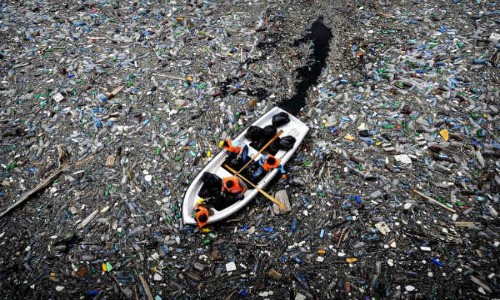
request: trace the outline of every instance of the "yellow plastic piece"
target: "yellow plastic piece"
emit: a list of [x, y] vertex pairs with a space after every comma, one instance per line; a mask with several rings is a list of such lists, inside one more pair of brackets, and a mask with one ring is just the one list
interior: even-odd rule
[[321, 255], [322, 255], [326, 254], [326, 250], [322, 249], [318, 249], [320, 250], [317, 250], [317, 253]]
[[357, 258], [346, 258], [346, 262], [348, 263], [352, 263], [357, 262]]
[[448, 130], [444, 129], [439, 132], [442, 137], [445, 141], [448, 141], [449, 139], [449, 134]]
[[355, 139], [355, 137], [354, 137], [349, 134], [348, 134], [344, 136], [344, 139], [351, 141], [354, 141]]
[[221, 148], [223, 147], [224, 142], [225, 141], [221, 140], [218, 145], [220, 149]]
[[196, 202], [197, 206], [198, 205], [202, 204], [205, 200], [204, 198], [199, 198]]

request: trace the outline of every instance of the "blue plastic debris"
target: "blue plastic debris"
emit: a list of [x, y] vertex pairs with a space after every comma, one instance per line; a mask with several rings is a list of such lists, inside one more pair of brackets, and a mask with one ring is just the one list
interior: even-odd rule
[[293, 218], [291, 222], [291, 228], [292, 232], [296, 232], [298, 228], [297, 223], [297, 219], [295, 218]]
[[274, 232], [274, 229], [270, 227], [264, 227], [263, 229], [265, 232], [272, 233]]
[[445, 265], [441, 262], [440, 261], [440, 260], [436, 258], [431, 258], [431, 261], [436, 265], [439, 267], [443, 267]]

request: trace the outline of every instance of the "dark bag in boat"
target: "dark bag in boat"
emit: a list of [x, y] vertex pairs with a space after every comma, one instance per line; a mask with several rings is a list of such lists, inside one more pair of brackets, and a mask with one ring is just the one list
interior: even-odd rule
[[222, 179], [220, 178], [216, 175], [209, 172], [204, 172], [201, 179], [203, 183], [203, 185], [198, 195], [203, 198], [214, 197], [220, 194], [220, 193], [222, 186]]
[[281, 148], [280, 142], [280, 138], [278, 137], [269, 147], [267, 151], [273, 155], [277, 153]]
[[208, 172], [204, 172], [201, 179], [204, 183], [206, 183], [210, 185], [216, 185], [222, 182], [222, 180], [215, 174]]
[[263, 136], [259, 137], [264, 140], [265, 140], [266, 143], [271, 139], [277, 134], [277, 128], [272, 125], [268, 125], [263, 128], [264, 133]]
[[250, 143], [250, 147], [252, 147], [252, 148], [260, 150], [265, 144], [265, 142], [261, 141], [252, 141], [254, 142]]
[[289, 115], [285, 112], [281, 112], [273, 116], [272, 121], [272, 125], [276, 127], [278, 127], [282, 126], [286, 124], [290, 121]]
[[292, 149], [296, 141], [296, 139], [292, 136], [286, 136], [280, 139], [280, 149], [288, 151], [288, 150]]
[[217, 210], [219, 210], [219, 211], [224, 209], [231, 205], [233, 203], [229, 203], [226, 199], [219, 195], [216, 197], [209, 197], [205, 199], [205, 203], [213, 207]]
[[257, 126], [252, 126], [254, 125], [250, 126], [245, 134], [245, 137], [252, 141], [256, 141], [260, 139], [264, 134], [264, 130], [261, 128]]

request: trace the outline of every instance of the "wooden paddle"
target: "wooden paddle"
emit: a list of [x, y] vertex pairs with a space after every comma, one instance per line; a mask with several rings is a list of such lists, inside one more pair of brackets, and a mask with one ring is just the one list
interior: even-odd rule
[[274, 203], [278, 205], [280, 208], [284, 210], [285, 209], [285, 205], [266, 192], [261, 189], [246, 178], [238, 173], [236, 171], [226, 164], [224, 166], [229, 170], [235, 175], [242, 179], [249, 184], [258, 191]]
[[260, 152], [255, 153], [251, 159], [242, 167], [234, 174], [238, 174], [240, 173], [257, 158], [258, 155], [260, 154], [276, 140], [283, 132], [283, 130], [280, 130], [277, 134], [264, 145], [259, 151]]

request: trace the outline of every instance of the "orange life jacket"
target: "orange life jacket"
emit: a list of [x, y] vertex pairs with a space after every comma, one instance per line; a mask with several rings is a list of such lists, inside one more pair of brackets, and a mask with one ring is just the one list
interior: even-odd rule
[[[205, 226], [208, 220], [209, 214], [208, 210], [205, 207], [201, 206], [196, 206], [195, 208], [195, 212], [196, 220], [198, 224], [199, 227], [201, 228]], [[201, 220], [200, 219], [201, 216], [205, 216], [205, 220], [204, 222]]]
[[230, 139], [226, 140], [228, 146], [224, 146], [224, 149], [229, 152], [239, 154], [241, 150], [241, 147], [237, 146], [233, 146], [232, 141]]
[[[280, 161], [279, 159], [274, 157], [270, 155], [268, 155], [268, 156], [264, 162], [264, 165], [263, 163], [262, 167], [265, 171], [269, 171], [273, 169], [278, 167], [280, 165]], [[270, 157], [273, 157], [275, 159], [275, 163], [271, 165], [268, 161]]]
[[[246, 192], [247, 188], [246, 187], [242, 187], [241, 188], [239, 179], [237, 177], [233, 176], [234, 177], [227, 177], [223, 179], [223, 183], [222, 188], [223, 191], [227, 191], [230, 193], [235, 194], [242, 193]], [[231, 188], [227, 187], [227, 183], [231, 181], [232, 183], [233, 181], [233, 185]]]

